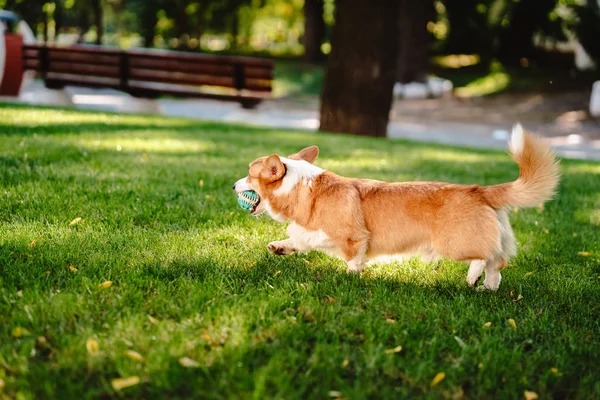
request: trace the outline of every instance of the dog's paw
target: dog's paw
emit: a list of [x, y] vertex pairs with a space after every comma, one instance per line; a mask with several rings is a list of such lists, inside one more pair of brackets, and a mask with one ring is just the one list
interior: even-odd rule
[[477, 286], [477, 285], [481, 279], [481, 275], [479, 276], [467, 276], [467, 282], [469, 286], [469, 287], [473, 287]]
[[498, 289], [498, 287], [492, 287], [486, 286], [485, 284], [483, 285], [479, 285], [476, 289], [477, 291], [482, 292], [496, 292]]
[[285, 245], [280, 242], [272, 242], [267, 245], [268, 250], [271, 254], [278, 255], [290, 255], [296, 252], [296, 250], [295, 249]]

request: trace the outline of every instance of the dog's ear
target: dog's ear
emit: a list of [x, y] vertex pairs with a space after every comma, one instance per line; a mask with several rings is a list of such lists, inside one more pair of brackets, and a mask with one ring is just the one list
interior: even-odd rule
[[278, 155], [273, 154], [264, 161], [262, 170], [260, 174], [260, 177], [268, 182], [274, 182], [282, 178], [285, 174], [285, 167]]
[[290, 156], [288, 158], [296, 160], [304, 160], [312, 164], [317, 159], [319, 152], [319, 148], [316, 146], [311, 146], [302, 150], [297, 153]]

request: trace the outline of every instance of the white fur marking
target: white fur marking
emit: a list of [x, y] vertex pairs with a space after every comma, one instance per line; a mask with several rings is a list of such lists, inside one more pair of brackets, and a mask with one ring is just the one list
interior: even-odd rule
[[328, 248], [332, 246], [330, 238], [321, 230], [313, 231], [309, 231], [305, 229], [296, 223], [291, 223], [287, 229], [287, 233], [294, 242], [302, 244], [311, 248], [317, 249], [322, 248]]
[[520, 155], [523, 151], [524, 147], [524, 134], [522, 124], [518, 123], [514, 125], [512, 132], [509, 145], [511, 153], [516, 156]]
[[283, 164], [285, 164], [287, 171], [283, 179], [282, 185], [274, 191], [274, 194], [279, 195], [283, 195], [291, 192], [298, 183], [302, 182], [312, 188], [312, 180], [324, 172], [324, 170], [304, 160], [292, 160], [284, 157], [280, 157]]
[[274, 212], [272, 208], [271, 207], [269, 202], [265, 200], [263, 200], [263, 204], [264, 204], [267, 211], [271, 218], [278, 222], [286, 222], [287, 218], [283, 215], [279, 213]]
[[248, 176], [245, 177], [240, 179], [234, 185], [236, 192], [242, 192], [248, 190], [252, 190], [252, 189], [248, 183]]

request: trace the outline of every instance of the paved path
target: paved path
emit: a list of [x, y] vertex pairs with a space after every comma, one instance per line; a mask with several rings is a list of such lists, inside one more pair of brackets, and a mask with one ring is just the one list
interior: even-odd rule
[[[180, 100], [162, 99], [152, 104], [151, 109], [163, 115], [226, 122], [315, 131], [319, 126], [319, 117], [317, 108], [314, 103], [304, 107], [295, 107], [288, 105], [282, 105], [280, 101], [266, 101], [253, 110], [245, 110], [236, 103], [222, 102], [210, 100]], [[412, 117], [405, 113], [394, 116], [388, 127], [388, 138], [401, 139], [487, 149], [506, 149], [509, 131], [514, 121], [507, 121], [505, 125], [497, 122], [492, 124], [459, 122], [447, 122], [428, 120], [421, 115]], [[77, 108], [93, 109], [120, 112], [131, 109], [132, 100], [130, 96], [114, 90], [97, 90], [75, 87], [66, 89], [67, 96]], [[561, 137], [554, 135], [550, 138], [552, 145], [560, 156], [568, 158], [595, 160], [600, 160], [600, 136], [579, 134], [574, 127], [571, 132], [563, 132]], [[52, 102], [52, 97], [40, 82], [32, 82], [21, 95], [21, 101], [27, 103]]]

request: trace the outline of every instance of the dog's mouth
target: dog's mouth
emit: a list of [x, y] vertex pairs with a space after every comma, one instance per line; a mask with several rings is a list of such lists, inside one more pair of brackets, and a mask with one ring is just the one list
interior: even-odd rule
[[258, 214], [262, 213], [262, 211], [258, 211], [258, 208], [261, 203], [260, 199], [259, 197], [258, 201], [253, 207], [250, 211], [251, 215], [258, 215]]

